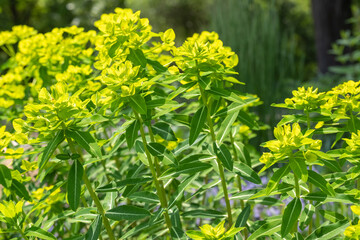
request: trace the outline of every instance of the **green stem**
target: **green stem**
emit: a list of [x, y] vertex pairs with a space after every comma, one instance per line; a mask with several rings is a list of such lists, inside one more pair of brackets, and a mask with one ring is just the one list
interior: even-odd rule
[[25, 235], [25, 234], [21, 228], [21, 227], [16, 225], [17, 230], [18, 230], [21, 235], [25, 240], [29, 240]]
[[[295, 188], [296, 198], [300, 198], [300, 193], [299, 180], [295, 173], [294, 172], [294, 176]], [[294, 226], [294, 233], [297, 232], [298, 228], [298, 220], [297, 220]]]
[[[90, 182], [86, 173], [86, 169], [84, 169], [83, 180], [87, 189], [97, 208], [99, 213], [101, 214], [103, 220], [104, 226], [109, 236], [109, 239], [111, 240], [115, 240], [115, 239], [110, 223], [105, 215], [105, 212], [99, 199], [95, 193]], [[67, 140], [70, 148], [73, 153], [77, 153], [80, 155], [80, 159], [83, 164], [84, 162], [81, 151], [76, 151], [75, 147], [71, 139], [71, 138], [66, 137]]]
[[[311, 129], [310, 128], [310, 121], [309, 112], [308, 110], [304, 111], [306, 112], [307, 122], [307, 130]], [[312, 229], [313, 221], [311, 217], [309, 224], [308, 231], [308, 235], [310, 235], [312, 233]], [[309, 183], [309, 191], [311, 194], [312, 190], [312, 183]], [[313, 201], [309, 200], [309, 204], [313, 205]], [[309, 170], [312, 170], [312, 165], [309, 165]]]
[[143, 123], [142, 119], [136, 111], [134, 109], [134, 113], [136, 118], [140, 123], [140, 131], [142, 139], [145, 152], [148, 160], [149, 166], [153, 179], [157, 192], [157, 194], [160, 200], [161, 206], [164, 210], [164, 215], [165, 221], [170, 233], [172, 225], [171, 222], [168, 212], [167, 205], [166, 197], [164, 193], [165, 191], [161, 186], [161, 185], [157, 177], [157, 173], [153, 163], [151, 155], [147, 147], [147, 142], [143, 125]]
[[[226, 205], [229, 226], [232, 226], [233, 222], [232, 217], [231, 207], [225, 177], [224, 169], [221, 162], [217, 156], [216, 160], [219, 170], [220, 177], [223, 190], [224, 194], [224, 197]], [[209, 126], [210, 130], [211, 137], [213, 142], [216, 142], [216, 139], [212, 119], [211, 121], [210, 110], [210, 106], [208, 106], [207, 101], [204, 90], [202, 89], [200, 85], [199, 86], [203, 103], [208, 109], [207, 114], [207, 122]]]

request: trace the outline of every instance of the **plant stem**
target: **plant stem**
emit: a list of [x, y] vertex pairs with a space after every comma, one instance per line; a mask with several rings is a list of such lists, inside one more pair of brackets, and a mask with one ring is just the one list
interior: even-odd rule
[[[300, 189], [298, 181], [299, 181], [299, 180], [295, 173], [294, 172], [294, 176], [295, 188], [296, 198], [300, 198]], [[294, 233], [297, 232], [298, 228], [298, 220], [297, 220], [294, 226]]]
[[164, 216], [166, 224], [170, 234], [171, 228], [172, 226], [167, 207], [168, 207], [165, 194], [165, 190], [162, 188], [160, 183], [157, 177], [157, 173], [153, 163], [151, 155], [147, 147], [147, 142], [143, 125], [143, 123], [142, 119], [136, 111], [134, 109], [134, 113], [136, 118], [140, 123], [140, 131], [143, 143], [144, 148], [148, 161], [150, 170], [152, 174], [153, 179], [157, 192], [157, 194], [160, 200], [161, 206], [164, 210]]
[[[311, 129], [310, 128], [310, 121], [309, 112], [308, 110], [304, 111], [306, 112], [307, 122], [307, 130]], [[308, 231], [308, 235], [310, 235], [312, 233], [312, 229], [313, 221], [311, 217], [309, 224]], [[312, 190], [312, 183], [309, 183], [309, 191], [311, 194]], [[313, 201], [309, 200], [309, 204], [313, 205]], [[312, 170], [312, 165], [309, 165], [309, 170]]]
[[[86, 169], [84, 169], [83, 180], [87, 189], [97, 208], [99, 213], [101, 214], [103, 220], [104, 226], [109, 236], [109, 239], [111, 240], [115, 240], [115, 239], [110, 223], [105, 215], [105, 212], [99, 199], [95, 193], [93, 189], [86, 173]], [[72, 138], [66, 137], [67, 140], [70, 148], [73, 153], [78, 153], [80, 156], [81, 162], [84, 163], [84, 162], [81, 151], [76, 151], [75, 147], [71, 139]]]
[[[230, 202], [228, 194], [227, 185], [226, 183], [224, 169], [221, 162], [217, 156], [216, 158], [216, 162], [218, 166], [221, 180], [222, 187], [223, 189], [227, 212], [228, 218], [228, 222], [229, 226], [232, 226], [233, 222]], [[209, 126], [210, 130], [211, 137], [213, 142], [216, 142], [215, 131], [214, 133], [213, 123], [211, 119], [210, 112], [210, 106], [208, 106], [207, 101], [204, 90], [203, 90], [201, 86], [199, 85], [200, 90], [203, 103], [208, 109], [207, 114], [207, 122]]]
[[25, 235], [25, 234], [21, 228], [20, 226], [16, 225], [16, 227], [21, 235], [25, 240], [29, 240], [28, 239]]

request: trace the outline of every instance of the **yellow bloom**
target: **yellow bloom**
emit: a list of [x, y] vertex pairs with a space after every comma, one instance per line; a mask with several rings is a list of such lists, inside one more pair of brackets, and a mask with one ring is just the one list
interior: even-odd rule
[[22, 208], [24, 203], [24, 200], [21, 200], [15, 204], [13, 201], [3, 201], [3, 203], [0, 203], [0, 211], [5, 218], [15, 219], [19, 213], [20, 214], [22, 212]]

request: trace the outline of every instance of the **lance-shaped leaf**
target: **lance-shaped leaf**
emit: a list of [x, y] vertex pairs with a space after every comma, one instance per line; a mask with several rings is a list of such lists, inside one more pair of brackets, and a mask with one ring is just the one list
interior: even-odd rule
[[249, 236], [248, 240], [255, 240], [262, 236], [270, 236], [279, 231], [281, 227], [280, 222], [281, 224], [281, 220], [277, 219], [273, 219], [275, 220], [268, 220], [262, 225], [253, 233]]
[[129, 149], [131, 149], [133, 146], [135, 141], [138, 137], [138, 132], [140, 129], [140, 122], [137, 120], [135, 120], [126, 130], [125, 137], [126, 135], [126, 141]]
[[202, 130], [206, 120], [207, 116], [207, 108], [204, 106], [198, 110], [192, 118], [190, 126], [190, 130], [189, 143], [191, 145], [195, 142], [196, 138], [197, 138]]
[[130, 52], [127, 58], [135, 65], [133, 66], [137, 66], [139, 65], [143, 67], [146, 67], [147, 61], [144, 54], [141, 49], [135, 49], [135, 50], [130, 48]]
[[21, 198], [23, 198], [28, 201], [31, 201], [31, 197], [23, 184], [18, 181], [14, 179], [12, 181], [11, 189]]
[[221, 124], [216, 137], [218, 144], [221, 144], [229, 134], [230, 133], [231, 135], [231, 128], [237, 117], [239, 113], [239, 111], [236, 111], [232, 113], [228, 115], [227, 115], [223, 122]]
[[105, 214], [105, 216], [110, 219], [118, 221], [123, 220], [135, 221], [136, 220], [142, 219], [151, 215], [149, 211], [143, 208], [138, 207], [129, 205], [124, 205], [108, 210]]
[[256, 184], [261, 184], [261, 180], [257, 173], [251, 168], [244, 163], [240, 162], [240, 163], [235, 162], [234, 165], [234, 172], [236, 173], [245, 179]]
[[167, 179], [173, 177], [175, 177], [181, 174], [192, 174], [204, 171], [212, 167], [212, 165], [208, 163], [196, 162], [191, 163], [181, 164], [181, 165], [174, 168], [171, 168], [165, 171], [160, 177], [160, 179]]
[[172, 152], [166, 149], [166, 147], [159, 143], [149, 143], [147, 146], [148, 149], [151, 155], [155, 156], [164, 161], [165, 164], [173, 164], [177, 165], [177, 161], [175, 158], [175, 157]]
[[233, 160], [230, 152], [224, 144], [222, 144], [219, 148], [215, 142], [213, 145], [215, 153], [219, 160], [221, 161], [225, 168], [226, 168], [231, 171], [233, 170]]
[[234, 142], [235, 148], [238, 153], [239, 158], [242, 162], [247, 164], [250, 168], [251, 166], [251, 158], [249, 153], [245, 145], [241, 142]]
[[236, 227], [243, 227], [245, 226], [249, 216], [250, 215], [251, 207], [248, 203], [246, 206], [239, 215], [236, 221], [235, 226]]
[[331, 196], [335, 196], [335, 192], [334, 190], [328, 182], [319, 174], [311, 170], [308, 170], [308, 181], [314, 185], [318, 187], [325, 193]]
[[94, 137], [88, 132], [84, 132], [77, 130], [66, 130], [65, 132], [66, 136], [70, 137], [78, 144], [89, 153], [93, 156], [99, 158], [103, 157], [102, 156], [101, 150], [96, 141]]
[[164, 139], [168, 141], [177, 141], [177, 139], [171, 127], [168, 123], [162, 122], [157, 122], [151, 127], [154, 133], [157, 134]]
[[0, 164], [0, 184], [4, 186], [6, 188], [10, 188], [12, 183], [12, 179], [10, 170], [4, 165], [2, 164]]
[[80, 160], [74, 160], [69, 172], [67, 190], [67, 198], [70, 208], [75, 212], [78, 207], [80, 202], [81, 188], [81, 183], [83, 175], [84, 170], [82, 164], [78, 161]]
[[350, 221], [346, 220], [338, 221], [337, 223], [321, 226], [314, 231], [305, 239], [308, 240], [325, 240], [332, 239], [340, 234], [343, 234], [344, 230], [350, 225]]
[[312, 219], [313, 215], [315, 211], [315, 209], [314, 205], [310, 204], [307, 204], [301, 214], [299, 222], [299, 226], [301, 230], [304, 230], [309, 224]]
[[85, 239], [88, 240], [97, 240], [100, 234], [102, 225], [102, 216], [100, 215], [98, 215], [93, 222], [90, 227], [88, 231], [85, 236]]
[[43, 152], [41, 160], [39, 163], [39, 169], [41, 169], [45, 166], [49, 159], [56, 149], [59, 144], [63, 142], [65, 138], [63, 129], [62, 131], [61, 129], [55, 136], [55, 137], [51, 139], [47, 146], [45, 148]]
[[308, 177], [308, 173], [306, 164], [304, 160], [305, 159], [299, 158], [293, 158], [295, 157], [291, 158], [290, 159], [289, 161], [290, 167], [296, 176], [302, 180], [303, 182], [307, 182]]
[[274, 190], [275, 190], [279, 183], [279, 182], [282, 178], [284, 176], [289, 173], [290, 169], [289, 164], [288, 164], [275, 171], [273, 175], [270, 179], [267, 185], [266, 190], [266, 195], [268, 195]]
[[25, 231], [25, 236], [30, 237], [35, 237], [40, 239], [49, 240], [56, 240], [56, 238], [53, 234], [38, 227], [34, 226], [33, 226]]
[[286, 207], [282, 218], [281, 229], [281, 236], [283, 237], [287, 235], [294, 226], [297, 221], [298, 220], [302, 209], [302, 205], [300, 199], [298, 198], [294, 198]]
[[240, 122], [246, 125], [251, 129], [259, 130], [259, 126], [255, 119], [247, 113], [244, 111], [240, 111], [238, 115], [238, 120], [239, 118]]
[[182, 197], [185, 190], [188, 186], [190, 186], [193, 181], [197, 178], [199, 174], [195, 174], [191, 176], [190, 176], [187, 178], [182, 182], [181, 182], [176, 190], [175, 194], [172, 195], [169, 206], [168, 208], [172, 208], [178, 199]]
[[157, 73], [162, 73], [167, 71], [167, 68], [165, 67], [157, 61], [149, 60], [151, 59], [145, 59], [147, 60], [147, 64], [148, 63], [154, 68]]
[[128, 198], [133, 201], [148, 203], [152, 204], [156, 203], [155, 204], [159, 203], [159, 199], [157, 195], [151, 192], [141, 191], [143, 192], [136, 192], [130, 195]]
[[130, 105], [135, 111], [141, 114], [146, 114], [147, 112], [147, 108], [146, 103], [144, 99], [141, 95], [137, 94], [134, 95], [129, 97]]

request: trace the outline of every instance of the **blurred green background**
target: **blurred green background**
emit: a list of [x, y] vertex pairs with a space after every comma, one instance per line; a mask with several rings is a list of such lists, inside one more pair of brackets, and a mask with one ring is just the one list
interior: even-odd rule
[[[258, 95], [264, 103], [257, 110], [261, 120], [271, 126], [275, 125], [282, 113], [279, 109], [269, 108], [270, 104], [282, 102], [286, 97], [291, 96], [291, 90], [303, 85], [314, 85], [324, 90], [329, 89], [340, 81], [346, 79], [358, 80], [360, 73], [360, 67], [359, 0], [204, 0], [0, 0], [0, 31], [11, 30], [11, 26], [23, 24], [32, 26], [40, 32], [46, 32], [55, 27], [63, 27], [71, 25], [77, 25], [89, 30], [94, 28], [93, 24], [102, 14], [111, 12], [117, 7], [124, 7], [142, 11], [140, 16], [149, 18], [155, 32], [164, 31], [169, 28], [173, 28], [177, 36], [177, 45], [193, 33], [205, 30], [218, 32], [225, 45], [229, 46], [239, 55], [238, 78], [247, 85], [239, 87], [241, 90]], [[263, 133], [262, 140], [266, 139], [273, 134], [269, 131]]]

